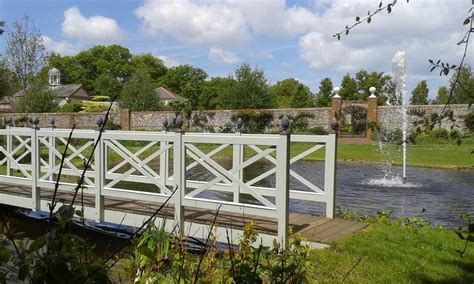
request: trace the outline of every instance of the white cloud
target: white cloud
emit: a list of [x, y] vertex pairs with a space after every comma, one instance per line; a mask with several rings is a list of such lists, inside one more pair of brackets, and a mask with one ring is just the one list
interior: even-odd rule
[[249, 57], [253, 59], [258, 59], [269, 60], [273, 59], [273, 55], [272, 53], [267, 51], [261, 50], [260, 51], [250, 50], [249, 53]]
[[239, 58], [235, 53], [223, 50], [224, 49], [214, 48], [209, 49], [209, 53], [208, 57], [210, 61], [218, 63], [222, 63], [232, 65], [237, 63], [241, 61], [240, 60]]
[[135, 10], [135, 15], [140, 19], [145, 30], [149, 34], [155, 36], [164, 33], [169, 35], [180, 41], [195, 44], [203, 44], [215, 46], [231, 46], [244, 43], [250, 36], [243, 14], [237, 9], [229, 6], [224, 3], [212, 1], [207, 2], [203, 1], [181, 0], [174, 1], [164, 0], [145, 0], [143, 4]]
[[94, 16], [87, 18], [81, 15], [80, 10], [76, 7], [72, 7], [64, 12], [64, 20], [62, 24], [62, 35], [71, 39], [90, 44], [109, 44], [119, 42], [122, 38], [122, 32], [115, 20], [100, 16]]
[[229, 0], [228, 3], [232, 6], [238, 7], [244, 14], [249, 25], [256, 34], [272, 37], [279, 37], [292, 36], [307, 32], [317, 24], [317, 19], [315, 14], [309, 10], [305, 8], [297, 6], [288, 7], [285, 0], [259, 1], [245, 1]]
[[181, 65], [181, 62], [176, 58], [174, 58], [162, 55], [158, 55], [157, 57], [161, 59], [166, 67], [170, 68], [175, 67]]
[[55, 41], [49, 37], [47, 36], [42, 36], [43, 42], [44, 45], [47, 51], [53, 52], [57, 53], [61, 55], [74, 55], [81, 51], [82, 47], [81, 45], [72, 43], [64, 40], [62, 41]]
[[442, 58], [453, 64], [459, 59], [461, 50], [455, 45], [460, 38], [463, 30], [462, 20], [470, 5], [464, 1], [455, 1], [433, 0], [429, 2], [417, 1], [400, 1], [393, 9], [391, 14], [383, 13], [374, 17], [371, 24], [362, 24], [350, 31], [349, 36], [342, 36], [339, 42], [331, 36], [341, 30], [346, 25], [354, 22], [356, 16], [365, 16], [368, 10], [375, 9], [378, 4], [371, 0], [356, 0], [352, 1], [340, 0], [334, 0], [326, 10], [317, 17], [318, 25], [310, 32], [300, 37], [299, 44], [301, 57], [311, 69], [325, 71], [355, 72], [361, 69], [391, 71], [391, 59], [397, 50], [406, 50], [408, 61], [408, 69], [410, 74], [422, 74], [428, 77], [433, 77], [437, 76], [428, 72], [428, 59]]

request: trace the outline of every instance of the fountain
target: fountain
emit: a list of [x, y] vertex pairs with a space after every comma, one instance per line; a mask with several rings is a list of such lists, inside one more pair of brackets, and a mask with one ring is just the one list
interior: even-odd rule
[[[382, 154], [383, 159], [385, 163], [384, 172], [384, 177], [381, 179], [372, 179], [367, 182], [367, 184], [372, 185], [392, 187], [416, 187], [418, 184], [406, 182], [406, 146], [408, 126], [407, 117], [408, 96], [407, 87], [407, 77], [406, 73], [407, 69], [407, 65], [404, 51], [398, 51], [392, 59], [394, 77], [393, 79], [396, 86], [396, 99], [392, 102], [388, 102], [389, 105], [399, 104], [401, 106], [400, 113], [402, 125], [401, 126], [401, 139], [393, 132], [389, 132], [381, 130], [378, 137], [379, 143], [379, 150]], [[393, 143], [398, 140], [401, 140], [402, 164], [402, 176], [400, 177], [393, 173], [392, 166], [394, 159], [400, 151], [399, 147]], [[375, 87], [371, 92], [375, 92]]]

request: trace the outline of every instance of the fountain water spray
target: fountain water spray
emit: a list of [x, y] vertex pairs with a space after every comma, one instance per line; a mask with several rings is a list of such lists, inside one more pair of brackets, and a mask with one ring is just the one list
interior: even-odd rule
[[396, 85], [396, 94], [401, 100], [402, 109], [401, 107], [402, 125], [402, 139], [403, 171], [402, 176], [404, 184], [406, 181], [406, 151], [407, 129], [407, 74], [406, 76], [407, 66], [405, 54], [405, 51], [397, 51], [395, 55], [392, 60], [394, 77], [394, 82]]

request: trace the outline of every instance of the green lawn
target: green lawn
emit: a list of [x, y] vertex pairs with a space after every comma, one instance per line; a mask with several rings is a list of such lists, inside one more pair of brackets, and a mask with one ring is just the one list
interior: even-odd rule
[[[455, 251], [463, 249], [463, 244], [453, 232], [444, 229], [422, 228], [416, 228], [403, 226], [393, 223], [388, 224], [376, 223], [357, 233], [328, 249], [315, 251], [312, 255], [312, 261], [314, 265], [313, 278], [322, 282], [332, 282], [341, 283], [345, 276], [348, 283], [474, 283], [474, 246], [468, 247], [467, 253], [462, 257]], [[354, 266], [356, 267], [349, 273]]]

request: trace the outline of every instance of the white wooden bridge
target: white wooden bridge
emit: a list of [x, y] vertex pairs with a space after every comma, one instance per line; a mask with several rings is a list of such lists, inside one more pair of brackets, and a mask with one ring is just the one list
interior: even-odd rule
[[[302, 233], [313, 244], [330, 243], [363, 228], [365, 224], [333, 219], [335, 211], [336, 135], [289, 135], [286, 130], [276, 135], [259, 134], [187, 133], [178, 129], [174, 132], [104, 131], [100, 136], [100, 130], [74, 130], [64, 162], [58, 196], [60, 203], [70, 202], [74, 188], [94, 145], [97, 145], [90, 168], [86, 171], [83, 186], [77, 206], [84, 205], [85, 218], [139, 227], [161, 204], [174, 194], [159, 217], [166, 221], [166, 228], [170, 231], [177, 226], [182, 233], [198, 237], [205, 237], [218, 206], [220, 207], [215, 229], [219, 241], [226, 241], [228, 231], [232, 231], [232, 242], [239, 238], [245, 221], [255, 220], [260, 236], [266, 244], [276, 239], [286, 244], [290, 227], [293, 233]], [[51, 127], [39, 129], [37, 123], [30, 128], [8, 126], [0, 131], [0, 203], [35, 210], [48, 211], [62, 156], [71, 130]], [[324, 151], [324, 163], [323, 184], [318, 186], [292, 169], [291, 165], [316, 151]], [[290, 214], [289, 207], [290, 198], [326, 204], [326, 217], [300, 214]], [[246, 178], [243, 170], [263, 159], [271, 168], [254, 177]], [[290, 147], [299, 143], [308, 146], [300, 153], [292, 153], [290, 159]], [[290, 188], [290, 176], [304, 185], [305, 190]], [[231, 162], [222, 163], [222, 156], [232, 157]], [[207, 174], [191, 174], [198, 168]], [[272, 183], [262, 183], [267, 179], [273, 179]]]

